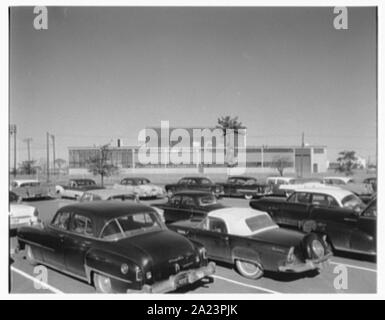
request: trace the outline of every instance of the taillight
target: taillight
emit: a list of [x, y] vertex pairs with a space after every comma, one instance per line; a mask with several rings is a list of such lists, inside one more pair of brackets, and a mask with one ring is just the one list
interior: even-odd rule
[[137, 266], [135, 268], [136, 281], [143, 281], [143, 273], [141, 269]]
[[38, 217], [39, 215], [39, 213], [37, 209], [35, 207], [34, 213], [33, 211], [33, 216]]

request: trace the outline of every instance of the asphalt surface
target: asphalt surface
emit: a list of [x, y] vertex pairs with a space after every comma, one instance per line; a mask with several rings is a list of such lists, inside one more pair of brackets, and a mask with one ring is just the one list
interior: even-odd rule
[[[243, 293], [247, 294], [264, 293], [276, 294], [283, 293], [376, 293], [376, 282], [377, 276], [376, 263], [361, 256], [350, 256], [337, 253], [320, 272], [311, 272], [304, 274], [288, 274], [266, 273], [263, 278], [256, 280], [249, 280], [238, 274], [231, 265], [217, 264], [216, 274], [209, 279], [205, 279], [188, 287], [179, 289], [176, 293]], [[11, 237], [10, 276], [10, 293], [95, 293], [95, 289], [87, 283], [52, 269], [47, 268], [47, 278], [41, 278], [42, 269], [32, 267], [24, 258], [24, 252], [13, 253], [16, 243], [16, 239]], [[32, 201], [27, 203], [37, 207], [42, 220], [50, 221], [58, 208], [58, 207], [74, 201], [69, 200], [54, 199], [50, 200]], [[230, 199], [226, 198], [221, 200], [224, 204], [235, 207], [248, 207], [248, 201], [241, 199]], [[142, 201], [147, 204], [165, 201], [165, 200]], [[345, 286], [340, 285], [341, 274], [346, 275], [343, 282]]]

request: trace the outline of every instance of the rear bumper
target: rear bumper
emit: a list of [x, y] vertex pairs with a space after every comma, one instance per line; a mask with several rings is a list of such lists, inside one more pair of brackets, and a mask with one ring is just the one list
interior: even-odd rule
[[34, 217], [32, 217], [28, 219], [22, 219], [22, 221], [18, 222], [14, 220], [13, 222], [11, 218], [10, 226], [10, 230], [16, 230], [19, 228], [27, 226], [32, 226], [37, 224], [40, 222], [38, 218]]
[[[210, 263], [206, 266], [195, 269], [191, 269], [186, 271], [183, 271], [175, 275], [170, 276], [167, 280], [161, 281], [156, 283], [152, 285], [144, 285], [140, 292], [145, 293], [163, 293], [173, 291], [183, 286], [191, 284], [215, 273], [215, 269], [216, 267], [214, 262], [208, 262]], [[128, 290], [128, 293], [135, 291]]]
[[294, 273], [300, 273], [313, 270], [319, 270], [323, 268], [327, 263], [330, 256], [332, 256], [332, 253], [330, 252], [323, 257], [319, 259], [313, 260], [307, 260], [303, 263], [288, 264], [279, 267], [279, 271], [281, 272]]

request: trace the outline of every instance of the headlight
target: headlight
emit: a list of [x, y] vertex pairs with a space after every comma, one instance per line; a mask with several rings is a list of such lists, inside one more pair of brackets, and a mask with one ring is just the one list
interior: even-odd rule
[[206, 260], [207, 258], [207, 251], [204, 247], [200, 247], [202, 248], [199, 248], [199, 253], [203, 260]]
[[152, 273], [151, 272], [147, 272], [146, 275], [146, 279], [148, 280], [152, 278]]
[[127, 274], [129, 270], [129, 266], [127, 264], [123, 263], [121, 266], [121, 273], [123, 274]]

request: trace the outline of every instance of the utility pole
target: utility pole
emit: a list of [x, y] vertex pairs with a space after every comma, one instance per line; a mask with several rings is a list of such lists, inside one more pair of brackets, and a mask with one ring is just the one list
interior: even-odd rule
[[301, 149], [301, 154], [300, 169], [300, 176], [302, 179], [303, 175], [303, 156], [305, 143], [304, 142], [304, 132], [302, 132], [302, 136]]
[[16, 160], [16, 137], [17, 129], [16, 125], [11, 125], [10, 124], [9, 129], [10, 136], [13, 135], [14, 141], [14, 167], [13, 174], [16, 179], [16, 169], [17, 171], [16, 165], [17, 161]]
[[27, 138], [23, 140], [23, 141], [27, 143], [28, 157], [28, 162], [32, 161], [31, 160], [30, 148], [30, 144], [32, 140], [32, 138]]
[[46, 163], [47, 169], [47, 182], [49, 182], [49, 177], [50, 173], [49, 166], [49, 136], [50, 136], [48, 132], [46, 134], [46, 140], [47, 156], [47, 165]]
[[52, 140], [53, 156], [53, 174], [55, 174], [55, 163], [56, 159], [55, 154], [55, 137], [54, 135], [50, 135]]

